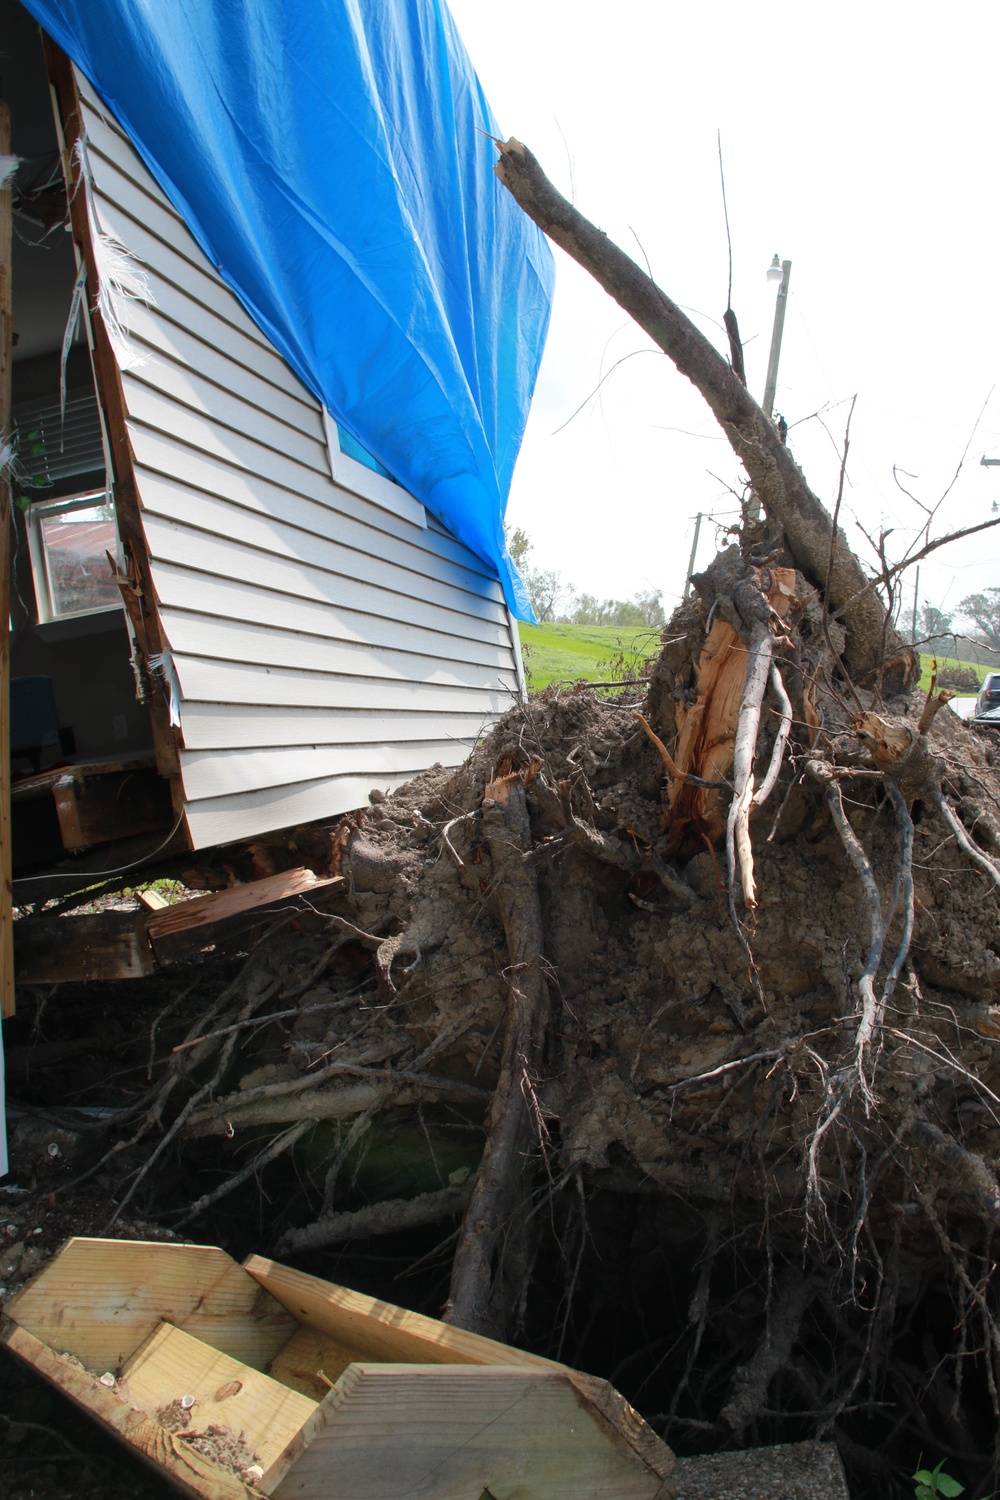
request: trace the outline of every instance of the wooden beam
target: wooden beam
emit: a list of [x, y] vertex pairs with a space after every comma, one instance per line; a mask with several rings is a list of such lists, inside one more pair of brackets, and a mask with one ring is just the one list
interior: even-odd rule
[[153, 769], [124, 770], [105, 775], [93, 775], [85, 769], [69, 768], [53, 782], [52, 791], [64, 846], [71, 853], [80, 853], [96, 845], [139, 834], [169, 829], [174, 819], [168, 783]]
[[107, 911], [94, 914], [26, 918], [14, 923], [14, 965], [18, 983], [43, 984], [119, 980], [139, 978], [154, 972], [153, 955], [145, 929], [145, 914], [140, 911]]
[[[12, 520], [9, 468], [0, 460], [0, 1017], [13, 1016], [15, 1007], [12, 933], [13, 923], [10, 811], [10, 733], [9, 710], [10, 647], [9, 633], [10, 603], [10, 540]], [[12, 374], [12, 188], [0, 188], [0, 454], [11, 431]], [[0, 99], [0, 159], [10, 153], [10, 112], [7, 104]]]
[[147, 929], [155, 947], [160, 940], [182, 932], [213, 926], [245, 913], [254, 911], [303, 894], [328, 890], [345, 884], [344, 877], [319, 877], [305, 867], [298, 868], [182, 902], [174, 903], [161, 912], [153, 913], [147, 920]]

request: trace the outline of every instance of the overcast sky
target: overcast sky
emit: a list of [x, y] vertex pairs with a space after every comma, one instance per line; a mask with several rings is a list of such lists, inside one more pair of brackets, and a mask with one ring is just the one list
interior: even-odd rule
[[[720, 348], [729, 268], [716, 143], [721, 130], [733, 258], [733, 305], [741, 324], [751, 391], [762, 399], [775, 296], [765, 274], [774, 253], [793, 262], [775, 409], [790, 423], [789, 441], [814, 490], [832, 507], [849, 399], [857, 393], [845, 503], [847, 535], [866, 560], [870, 555], [859, 529], [897, 528], [888, 547], [898, 557], [924, 517], [893, 481], [894, 464], [919, 502], [932, 507], [948, 486], [971, 437], [967, 461], [940, 514], [934, 534], [987, 519], [1000, 492], [1000, 470], [980, 467], [981, 455], [1000, 456], [1000, 382], [998, 115], [1000, 6], [968, 0], [932, 9], [877, 0], [776, 5], [625, 0], [593, 7], [564, 0], [448, 0], [503, 132], [527, 143], [558, 187], [625, 249], [650, 266], [657, 282]], [[537, 566], [556, 567], [578, 588], [603, 596], [662, 588], [668, 609], [682, 590], [698, 510], [731, 524], [740, 470], [702, 399], [604, 293], [557, 250], [557, 289], [550, 337], [507, 516], [530, 534]], [[972, 590], [1000, 582], [1000, 527], [938, 553], [921, 567], [920, 599], [950, 609]], [[710, 559], [716, 527], [705, 521], [699, 564]], [[904, 586], [912, 608], [913, 571]]]

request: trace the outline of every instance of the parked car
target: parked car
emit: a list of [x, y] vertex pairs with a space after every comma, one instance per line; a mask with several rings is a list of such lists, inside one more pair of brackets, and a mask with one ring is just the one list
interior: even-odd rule
[[1000, 672], [991, 672], [986, 675], [976, 701], [975, 718], [1000, 722]]

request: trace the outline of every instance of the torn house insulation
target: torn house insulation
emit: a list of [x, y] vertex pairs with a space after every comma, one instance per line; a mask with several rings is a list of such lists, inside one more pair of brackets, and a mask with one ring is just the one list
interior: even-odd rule
[[542, 236], [509, 199], [493, 174], [491, 140], [498, 130], [444, 0], [267, 0], [26, 0], [26, 7], [93, 83], [212, 263], [289, 365], [350, 434], [478, 556], [496, 569], [513, 614], [531, 620], [530, 603], [504, 546], [502, 517], [547, 329], [553, 277], [552, 256]]

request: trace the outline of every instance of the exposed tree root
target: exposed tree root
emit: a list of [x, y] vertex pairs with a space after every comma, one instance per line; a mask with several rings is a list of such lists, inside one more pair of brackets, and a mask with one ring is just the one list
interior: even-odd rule
[[504, 1332], [508, 1317], [494, 1281], [503, 1275], [503, 1254], [511, 1254], [512, 1244], [526, 1229], [515, 1217], [523, 1209], [528, 1181], [527, 1157], [541, 1142], [542, 1120], [536, 1094], [549, 1015], [549, 997], [541, 911], [534, 870], [522, 857], [533, 846], [523, 781], [496, 779], [486, 787], [482, 822], [492, 864], [491, 896], [503, 926], [510, 960], [504, 976], [509, 989], [507, 1033], [500, 1073], [488, 1114], [484, 1154], [465, 1215], [453, 1264], [446, 1320], [476, 1332]]
[[282, 1255], [333, 1245], [357, 1238], [364, 1239], [374, 1235], [401, 1232], [456, 1217], [466, 1209], [472, 1190], [472, 1182], [464, 1179], [438, 1191], [421, 1194], [411, 1199], [381, 1201], [357, 1210], [331, 1214], [303, 1228], [286, 1231], [278, 1243], [276, 1253]]

